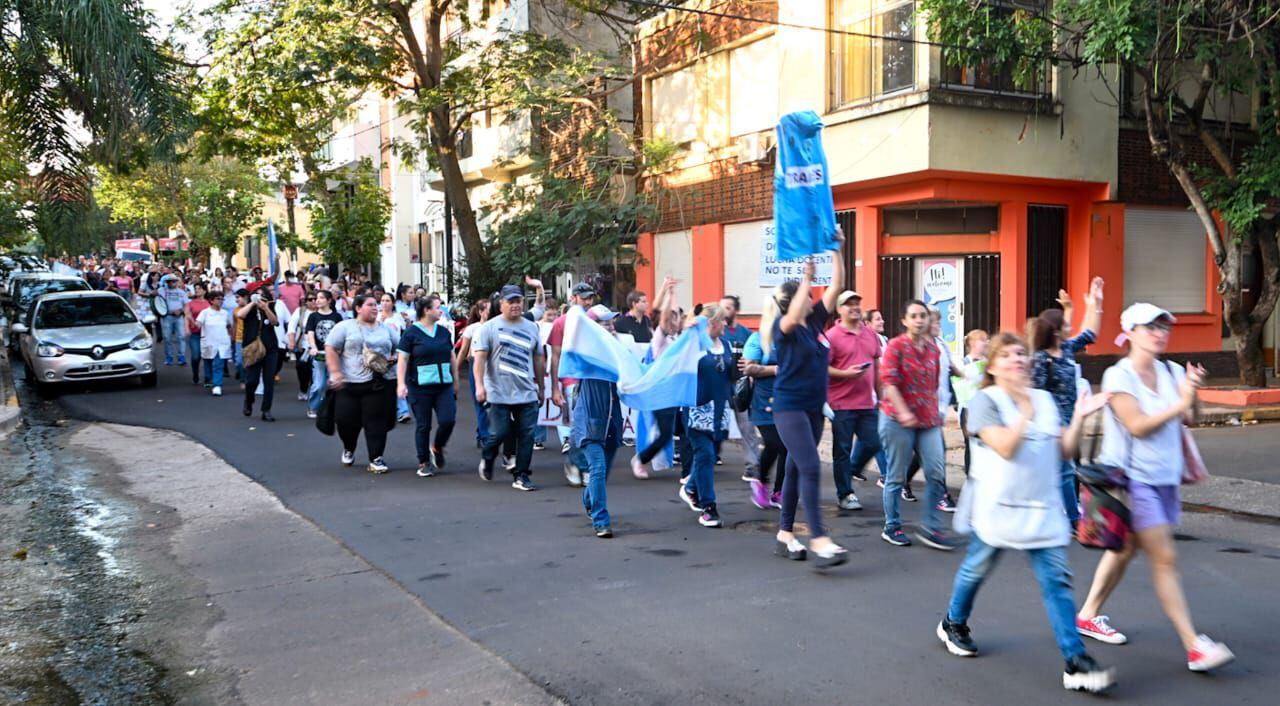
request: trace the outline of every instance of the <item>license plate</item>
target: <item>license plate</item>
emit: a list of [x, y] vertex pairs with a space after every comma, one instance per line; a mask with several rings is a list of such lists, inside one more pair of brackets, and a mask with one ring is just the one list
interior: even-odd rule
[[96, 373], [106, 372], [110, 370], [110, 364], [104, 363], [97, 363], [95, 364], [91, 364], [87, 366], [87, 372]]

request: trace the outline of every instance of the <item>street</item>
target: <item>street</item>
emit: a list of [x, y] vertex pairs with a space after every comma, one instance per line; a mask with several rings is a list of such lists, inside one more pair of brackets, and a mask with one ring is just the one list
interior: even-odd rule
[[[971, 624], [982, 654], [975, 661], [950, 657], [933, 635], [961, 557], [920, 547], [894, 548], [879, 540], [880, 502], [873, 482], [857, 487], [866, 509], [838, 516], [828, 503], [833, 536], [853, 553], [849, 564], [825, 576], [770, 554], [776, 514], [751, 507], [732, 445], [716, 475], [725, 530], [704, 530], [678, 499], [671, 473], [638, 482], [625, 466], [631, 450], [620, 451], [611, 476], [610, 503], [617, 539], [596, 540], [581, 510], [579, 491], [564, 484], [558, 450], [535, 452], [536, 493], [519, 493], [503, 482], [483, 483], [477, 476], [470, 404], [460, 404], [460, 424], [449, 450], [448, 473], [426, 480], [413, 475], [412, 428], [402, 425], [390, 436], [388, 476], [373, 476], [362, 470], [363, 448], [353, 469], [339, 466], [337, 441], [318, 434], [295, 397], [292, 367], [287, 365], [276, 395], [276, 424], [242, 416], [235, 383], [220, 400], [191, 385], [187, 369], [163, 368], [158, 389], [108, 385], [66, 394], [56, 403], [72, 417], [183, 432], [210, 449], [390, 578], [448, 623], [568, 703], [863, 703], [891, 699], [906, 704], [990, 702], [993, 683], [1006, 700], [1061, 704], [1080, 697], [1060, 689], [1061, 663], [1025, 560], [1011, 556], [983, 589]], [[1112, 697], [1141, 703], [1271, 702], [1280, 681], [1271, 664], [1280, 617], [1248, 606], [1270, 604], [1280, 563], [1280, 527], [1220, 515], [1186, 513], [1179, 546], [1188, 595], [1198, 627], [1232, 646], [1238, 662], [1210, 677], [1188, 673], [1171, 628], [1157, 606], [1144, 560], [1139, 560], [1108, 607], [1113, 623], [1131, 637], [1128, 646], [1087, 645], [1097, 659], [1118, 669], [1120, 682]], [[1266, 427], [1239, 428], [1229, 447], [1247, 444], [1280, 451], [1280, 439]], [[1076, 547], [1071, 552], [1078, 601], [1083, 598], [1097, 555]], [[1211, 469], [1219, 469], [1216, 439], [1204, 448]], [[919, 504], [904, 506], [907, 521], [919, 518]], [[253, 544], [270, 545], [283, 538], [261, 535]], [[171, 469], [199, 475], [200, 466]], [[357, 592], [340, 600], [360, 602]]]

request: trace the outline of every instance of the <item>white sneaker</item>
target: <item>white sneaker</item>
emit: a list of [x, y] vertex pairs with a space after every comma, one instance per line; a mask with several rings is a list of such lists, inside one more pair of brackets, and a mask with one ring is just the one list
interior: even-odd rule
[[1200, 672], [1206, 672], [1226, 664], [1234, 660], [1235, 656], [1224, 644], [1214, 641], [1202, 633], [1197, 639], [1194, 648], [1188, 651], [1188, 667], [1191, 671]]
[[306, 414], [307, 418], [312, 419], [314, 419], [318, 417], [318, 413], [312, 410], [308, 410]]
[[212, 396], [222, 396], [222, 390], [221, 386], [214, 386], [211, 391]]
[[372, 473], [379, 474], [388, 472], [389, 468], [381, 456], [377, 458], [373, 459], [369, 462], [367, 470]]
[[566, 458], [563, 464], [563, 471], [567, 481], [572, 487], [581, 487], [583, 483], [581, 470], [574, 464]]
[[639, 460], [638, 456], [633, 456], [631, 459], [631, 466], [634, 476], [638, 479], [649, 479], [649, 473], [644, 463]]
[[341, 457], [341, 463], [346, 466], [353, 466], [355, 453], [352, 451], [343, 450]]
[[854, 493], [850, 493], [839, 500], [839, 507], [844, 510], [861, 510], [863, 507]]
[[303, 393], [299, 392], [297, 396], [297, 400], [299, 401], [303, 401], [307, 400], [307, 393]]
[[502, 455], [502, 464], [504, 469], [508, 471], [514, 470], [516, 466], [516, 460], [515, 456]]

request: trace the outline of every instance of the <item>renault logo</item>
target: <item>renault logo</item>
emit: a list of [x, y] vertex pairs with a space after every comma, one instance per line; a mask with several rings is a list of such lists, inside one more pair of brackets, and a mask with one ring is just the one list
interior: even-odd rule
[[105, 352], [102, 346], [94, 346], [91, 350], [91, 354], [94, 359], [101, 359], [105, 356]]

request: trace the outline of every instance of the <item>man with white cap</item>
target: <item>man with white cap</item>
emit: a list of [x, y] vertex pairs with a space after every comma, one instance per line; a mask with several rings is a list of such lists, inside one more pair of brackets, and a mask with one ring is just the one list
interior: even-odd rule
[[1175, 317], [1166, 310], [1148, 303], [1134, 303], [1121, 314], [1122, 340], [1129, 343], [1129, 354], [1107, 370], [1102, 378], [1102, 391], [1112, 394], [1104, 422], [1104, 436], [1098, 463], [1125, 469], [1133, 535], [1126, 549], [1103, 554], [1088, 595], [1076, 618], [1078, 633], [1111, 644], [1123, 644], [1127, 638], [1110, 626], [1101, 608], [1121, 580], [1136, 548], [1148, 554], [1156, 596], [1175, 629], [1187, 655], [1187, 664], [1190, 671], [1205, 672], [1231, 662], [1235, 656], [1225, 645], [1195, 631], [1178, 572], [1174, 530], [1181, 516], [1180, 486], [1186, 480], [1196, 481], [1184, 447], [1185, 424], [1194, 421], [1197, 411], [1197, 389], [1203, 384], [1205, 372], [1199, 365], [1178, 366], [1161, 359], [1168, 346]]
[[[571, 442], [585, 475], [582, 499], [584, 508], [591, 520], [595, 534], [600, 538], [612, 538], [611, 518], [607, 508], [606, 484], [607, 477], [622, 436], [622, 415], [616, 383], [597, 379], [579, 380], [572, 410], [572, 425]], [[617, 314], [603, 305], [596, 305], [588, 309], [588, 317], [607, 330], [613, 332], [613, 321]]]
[[[855, 291], [845, 290], [836, 299], [839, 320], [825, 332], [830, 348], [828, 402], [834, 413], [832, 424], [833, 454], [833, 472], [838, 504], [842, 510], [861, 510], [862, 506], [852, 488], [851, 479], [865, 480], [863, 469], [879, 450], [878, 415], [876, 409], [878, 370], [881, 347], [878, 335], [864, 324], [861, 306], [862, 296]], [[859, 458], [851, 458], [855, 435], [858, 440]]]

